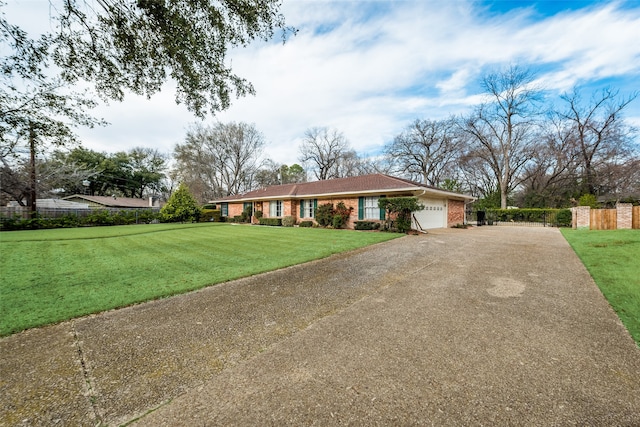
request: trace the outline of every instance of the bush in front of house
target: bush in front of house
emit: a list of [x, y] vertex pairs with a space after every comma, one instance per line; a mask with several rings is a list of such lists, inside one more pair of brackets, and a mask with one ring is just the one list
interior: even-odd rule
[[292, 227], [295, 225], [296, 221], [294, 217], [292, 216], [286, 216], [282, 218], [282, 226], [287, 227]]
[[386, 230], [391, 229], [391, 215], [395, 216], [395, 229], [401, 233], [407, 233], [411, 228], [411, 218], [412, 212], [423, 210], [424, 206], [418, 202], [417, 197], [398, 197], [394, 198], [380, 198], [378, 202], [379, 207], [387, 212], [386, 219]]
[[302, 221], [299, 223], [299, 227], [313, 227], [313, 221], [307, 220], [306, 221]]
[[351, 213], [352, 209], [347, 207], [343, 202], [339, 202], [335, 207], [330, 203], [323, 204], [318, 206], [315, 211], [315, 217], [318, 224], [323, 227], [331, 226], [336, 229], [343, 228], [346, 224]]
[[248, 207], [245, 207], [241, 215], [240, 216], [240, 220], [239, 222], [245, 223], [249, 223], [251, 220], [252, 211], [252, 207], [250, 206], [246, 206]]
[[315, 210], [315, 218], [317, 222], [320, 226], [325, 227], [332, 225], [333, 219], [333, 204], [329, 203], [325, 203], [318, 206]]
[[263, 217], [259, 219], [259, 225], [276, 226], [281, 226], [282, 224], [282, 219], [280, 218], [265, 218]]
[[378, 230], [380, 227], [380, 223], [371, 221], [355, 221], [354, 224], [354, 229], [357, 230]]
[[221, 211], [219, 210], [211, 209], [207, 209], [203, 208], [202, 213], [200, 217], [200, 222], [221, 222]]
[[343, 202], [339, 202], [333, 212], [333, 216], [332, 223], [333, 227], [337, 229], [342, 228], [345, 226], [351, 213], [352, 209], [347, 207]]

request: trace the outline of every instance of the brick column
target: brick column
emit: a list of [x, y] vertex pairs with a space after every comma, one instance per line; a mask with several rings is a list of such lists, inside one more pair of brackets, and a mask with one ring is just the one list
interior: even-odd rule
[[619, 203], [616, 205], [617, 217], [617, 229], [632, 229], [632, 213], [633, 205], [630, 203]]
[[571, 208], [572, 212], [572, 225], [574, 229], [590, 229], [590, 206], [579, 206]]

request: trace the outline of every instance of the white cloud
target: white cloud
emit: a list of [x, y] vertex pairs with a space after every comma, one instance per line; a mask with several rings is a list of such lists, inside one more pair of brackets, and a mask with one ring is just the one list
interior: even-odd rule
[[[540, 83], [561, 93], [576, 84], [604, 80], [625, 90], [636, 89], [640, 71], [640, 7], [622, 9], [616, 2], [541, 18], [530, 8], [516, 10], [505, 15], [487, 14], [478, 2], [461, 0], [452, 2], [428, 1], [371, 2], [349, 1], [285, 1], [283, 8], [288, 24], [298, 28], [300, 33], [286, 42], [256, 43], [248, 48], [232, 51], [233, 71], [255, 84], [257, 96], [235, 100], [230, 109], [209, 120], [254, 122], [269, 142], [266, 154], [277, 161], [290, 164], [297, 161], [299, 143], [306, 129], [315, 126], [330, 126], [342, 131], [357, 151], [373, 153], [390, 140], [415, 118], [442, 118], [467, 111], [480, 100], [479, 80], [488, 71], [511, 64], [529, 67], [536, 72]], [[86, 147], [114, 151], [138, 145], [153, 146], [167, 152], [184, 137], [186, 127], [196, 119], [183, 108], [175, 106], [170, 88], [149, 101], [130, 96], [124, 104], [113, 103], [98, 110], [112, 125], [105, 129], [81, 131]], [[627, 87], [629, 81], [636, 82], [635, 87]]]

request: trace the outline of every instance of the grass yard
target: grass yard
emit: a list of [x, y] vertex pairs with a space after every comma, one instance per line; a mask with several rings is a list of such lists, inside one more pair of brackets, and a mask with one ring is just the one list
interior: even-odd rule
[[606, 231], [561, 229], [562, 233], [584, 264], [606, 298], [639, 346], [640, 346], [640, 230], [616, 230]]
[[182, 293], [215, 284], [293, 265], [395, 238], [398, 234], [303, 228], [265, 227], [211, 223], [207, 224], [163, 224], [5, 232], [0, 234], [0, 337], [22, 330], [145, 301]]

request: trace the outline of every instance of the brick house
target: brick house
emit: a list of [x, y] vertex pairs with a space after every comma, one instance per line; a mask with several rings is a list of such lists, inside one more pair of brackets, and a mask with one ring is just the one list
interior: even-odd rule
[[[297, 223], [308, 220], [315, 221], [315, 209], [318, 205], [328, 203], [335, 205], [341, 202], [353, 210], [346, 226], [353, 229], [355, 220], [378, 221], [384, 220], [384, 212], [378, 208], [378, 199], [382, 197], [402, 197], [415, 196], [426, 209], [414, 213], [415, 219], [413, 227], [417, 229], [444, 228], [465, 222], [465, 205], [475, 199], [473, 197], [428, 186], [411, 181], [382, 174], [372, 174], [361, 176], [293, 184], [271, 186], [239, 195], [232, 196], [210, 201], [220, 207], [222, 217], [233, 217], [241, 214], [245, 208], [251, 207], [253, 213], [260, 210], [265, 218], [273, 217], [280, 218], [287, 216], [295, 217]], [[252, 222], [256, 223], [257, 219], [252, 215]]]

